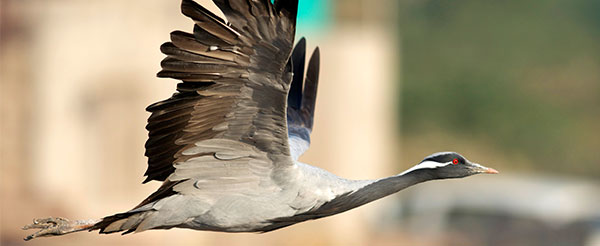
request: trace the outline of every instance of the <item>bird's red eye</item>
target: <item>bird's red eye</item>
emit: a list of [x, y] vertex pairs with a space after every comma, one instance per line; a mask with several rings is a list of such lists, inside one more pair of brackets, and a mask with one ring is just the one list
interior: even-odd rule
[[455, 165], [459, 163], [458, 159], [453, 159], [452, 163]]

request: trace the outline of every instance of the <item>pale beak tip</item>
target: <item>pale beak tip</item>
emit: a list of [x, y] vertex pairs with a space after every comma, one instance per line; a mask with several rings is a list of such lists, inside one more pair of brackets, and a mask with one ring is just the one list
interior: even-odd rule
[[487, 170], [483, 173], [492, 174], [499, 174], [499, 171], [496, 170], [492, 168], [487, 168]]

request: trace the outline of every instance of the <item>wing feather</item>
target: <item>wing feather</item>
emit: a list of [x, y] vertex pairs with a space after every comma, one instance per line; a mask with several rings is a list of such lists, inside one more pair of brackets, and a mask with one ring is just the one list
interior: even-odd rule
[[[190, 0], [183, 0], [181, 5], [182, 13], [194, 21], [194, 33], [175, 31], [171, 33], [171, 41], [161, 45], [161, 51], [167, 56], [161, 63], [162, 70], [157, 76], [178, 79], [184, 82], [177, 86], [177, 92], [169, 99], [153, 104], [146, 109], [153, 113], [149, 118], [147, 127], [149, 138], [146, 144], [146, 154], [149, 158], [146, 182], [153, 180], [163, 181], [175, 172], [177, 162], [188, 161], [192, 156], [181, 154], [198, 143], [210, 139], [227, 139], [255, 146], [257, 151], [265, 152], [274, 159], [285, 159], [289, 154], [287, 139], [286, 110], [286, 99], [291, 80], [291, 74], [284, 69], [291, 52], [295, 27], [296, 6], [286, 4], [272, 5], [268, 0], [254, 1], [214, 1], [225, 14], [229, 24], [200, 5]], [[282, 165], [293, 165], [290, 161]]]
[[[168, 228], [184, 223], [194, 216], [203, 213], [202, 206], [209, 206], [223, 197], [241, 195], [259, 197], [281, 190], [280, 184], [293, 179], [292, 168], [295, 164], [290, 155], [286, 117], [287, 111], [287, 95], [292, 79], [291, 67], [288, 62], [293, 44], [298, 0], [276, 1], [274, 5], [268, 0], [213, 0], [222, 11], [229, 23], [191, 0], [182, 0], [182, 13], [194, 21], [194, 33], [178, 31], [170, 33], [171, 41], [161, 45], [161, 51], [167, 56], [161, 63], [162, 69], [157, 76], [182, 80], [177, 86], [177, 91], [172, 97], [146, 107], [151, 113], [146, 127], [150, 135], [145, 145], [148, 162], [145, 183], [153, 180], [164, 181], [160, 188], [132, 210], [105, 218], [91, 229], [100, 229], [102, 233], [121, 231], [130, 232], [156, 228]], [[174, 200], [184, 205], [186, 199], [194, 200], [194, 206], [182, 206], [188, 212], [176, 214], [158, 212]]]
[[305, 46], [304, 39], [301, 39], [294, 49], [291, 60], [293, 64], [294, 75], [288, 99], [287, 117], [289, 142], [292, 157], [296, 159], [306, 151], [310, 144], [310, 135], [312, 131], [317, 92], [320, 57], [319, 49], [317, 47], [311, 56], [306, 73], [306, 78], [303, 77], [305, 56]]
[[320, 52], [318, 46], [311, 56], [308, 66], [303, 96], [302, 112], [306, 115], [303, 117], [305, 126], [312, 131], [314, 117], [314, 113], [316, 102], [318, 83], [319, 78], [320, 60]]
[[214, 14], [195, 2], [190, 0], [183, 0], [181, 7], [182, 13], [186, 16], [194, 20], [195, 24], [199, 27], [203, 29], [207, 32], [224, 41], [230, 44], [234, 44], [240, 35], [237, 31], [234, 30], [225, 23], [224, 20]]

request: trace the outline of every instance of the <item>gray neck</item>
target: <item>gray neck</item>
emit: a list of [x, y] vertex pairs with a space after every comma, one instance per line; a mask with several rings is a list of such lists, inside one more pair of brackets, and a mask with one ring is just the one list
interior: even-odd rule
[[351, 192], [343, 194], [324, 204], [321, 207], [311, 212], [320, 217], [328, 216], [346, 211], [360, 206], [398, 192], [412, 185], [430, 180], [436, 179], [436, 176], [431, 169], [419, 169], [407, 173], [376, 180], [369, 181], [363, 186]]

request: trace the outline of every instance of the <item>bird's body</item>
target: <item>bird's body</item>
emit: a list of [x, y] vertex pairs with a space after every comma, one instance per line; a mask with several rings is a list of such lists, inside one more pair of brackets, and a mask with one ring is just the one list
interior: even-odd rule
[[152, 113], [148, 121], [149, 138], [146, 144], [146, 155], [149, 159], [145, 182], [161, 181], [164, 185], [133, 209], [95, 221], [70, 221], [52, 218], [36, 221], [24, 229], [37, 228], [43, 229], [25, 239], [62, 234], [85, 230], [98, 230], [102, 233], [137, 232], [152, 229], [188, 228], [192, 229], [231, 232], [267, 232], [300, 222], [337, 214], [397, 192], [411, 185], [433, 179], [458, 178], [484, 172], [493, 173], [497, 171], [470, 162], [458, 154], [451, 152], [438, 153], [428, 157], [416, 166], [398, 175], [376, 180], [347, 180], [317, 167], [298, 162], [298, 157], [309, 147], [316, 97], [319, 68], [319, 49], [315, 50], [308, 63], [305, 77], [305, 42], [302, 38], [293, 49], [298, 0], [277, 0], [273, 3], [269, 0], [213, 0], [226, 16], [227, 22], [191, 0], [182, 0], [182, 12], [194, 21], [194, 33], [171, 32], [171, 41], [162, 45], [160, 50], [168, 56], [160, 63], [163, 69], [157, 76], [181, 80], [174, 95], [170, 98], [151, 105], [146, 109]]
[[[369, 181], [352, 181], [340, 178], [326, 171], [309, 165], [298, 163], [294, 169], [289, 171], [289, 180], [282, 182], [278, 188], [268, 189], [256, 189], [224, 195], [218, 198], [213, 202], [200, 199], [196, 197], [176, 196], [161, 201], [167, 204], [171, 203], [173, 207], [178, 208], [183, 204], [187, 208], [193, 208], [198, 212], [194, 213], [187, 210], [176, 209], [167, 211], [172, 215], [165, 215], [170, 218], [177, 217], [181, 214], [185, 215], [184, 221], [179, 221], [177, 226], [194, 229], [233, 232], [266, 232], [309, 219], [313, 219], [320, 216], [299, 216], [321, 206], [339, 196], [358, 189]], [[211, 194], [211, 199], [216, 197]], [[159, 213], [163, 212], [158, 208]], [[173, 202], [168, 201], [173, 198]]]

